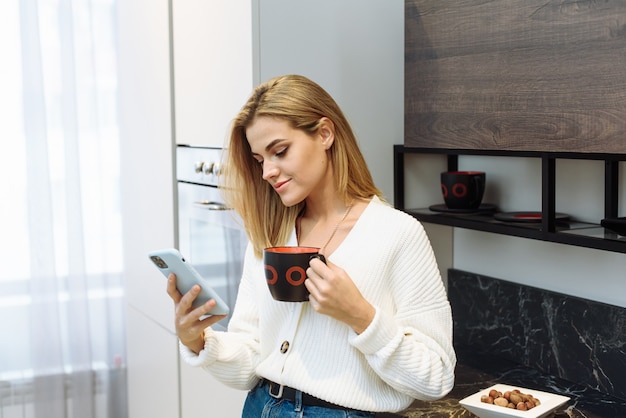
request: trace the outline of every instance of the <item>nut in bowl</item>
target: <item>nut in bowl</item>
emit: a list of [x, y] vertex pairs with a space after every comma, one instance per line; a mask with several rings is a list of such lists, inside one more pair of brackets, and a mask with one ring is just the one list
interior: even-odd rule
[[[566, 396], [519, 387], [500, 384], [495, 385], [480, 391], [463, 399], [459, 402], [464, 408], [480, 418], [494, 418], [515, 417], [538, 418], [548, 417], [557, 408], [567, 402], [570, 398]], [[517, 406], [521, 401], [524, 405], [519, 406], [519, 410]], [[509, 399], [513, 393], [513, 402]], [[490, 404], [488, 397], [492, 399]], [[518, 400], [517, 397], [523, 398]]]

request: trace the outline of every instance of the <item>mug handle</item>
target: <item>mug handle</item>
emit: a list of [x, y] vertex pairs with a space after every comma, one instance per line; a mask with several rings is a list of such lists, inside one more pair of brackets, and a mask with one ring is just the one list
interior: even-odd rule
[[327, 264], [326, 260], [324, 256], [325, 255], [320, 254], [316, 254], [311, 256], [310, 255], [309, 261], [314, 260], [312, 259], [317, 259], [321, 260], [324, 264]]
[[[477, 191], [478, 191], [482, 190], [484, 193], [484, 184], [483, 180], [481, 176], [476, 176], [473, 178], [475, 185]], [[479, 195], [482, 200], [482, 193], [477, 193], [477, 197]], [[472, 202], [473, 205], [476, 202]]]

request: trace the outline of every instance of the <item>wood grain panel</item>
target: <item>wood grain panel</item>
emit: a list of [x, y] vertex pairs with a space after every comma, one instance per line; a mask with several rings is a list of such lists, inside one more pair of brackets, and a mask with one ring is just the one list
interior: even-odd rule
[[626, 153], [626, 0], [553, 1], [525, 0], [405, 0], [405, 145], [416, 147]]

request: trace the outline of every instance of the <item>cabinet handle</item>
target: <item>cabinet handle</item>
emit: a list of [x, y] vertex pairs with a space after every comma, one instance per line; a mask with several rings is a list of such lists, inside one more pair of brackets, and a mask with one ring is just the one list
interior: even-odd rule
[[201, 201], [197, 201], [193, 202], [194, 206], [203, 209], [216, 211], [227, 210], [231, 209], [225, 205], [221, 203], [212, 201], [203, 200]]

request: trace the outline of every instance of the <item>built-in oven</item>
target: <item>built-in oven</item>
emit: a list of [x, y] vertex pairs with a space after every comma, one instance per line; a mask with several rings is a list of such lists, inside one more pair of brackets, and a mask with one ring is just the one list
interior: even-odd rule
[[[218, 148], [178, 145], [176, 153], [177, 189], [178, 193], [178, 243], [180, 251], [216, 291], [232, 310], [234, 308], [243, 264], [243, 259], [247, 243], [247, 238], [241, 222], [236, 213], [225, 205], [218, 186], [218, 179], [222, 150]], [[231, 315], [216, 324], [217, 328], [226, 327]]]

